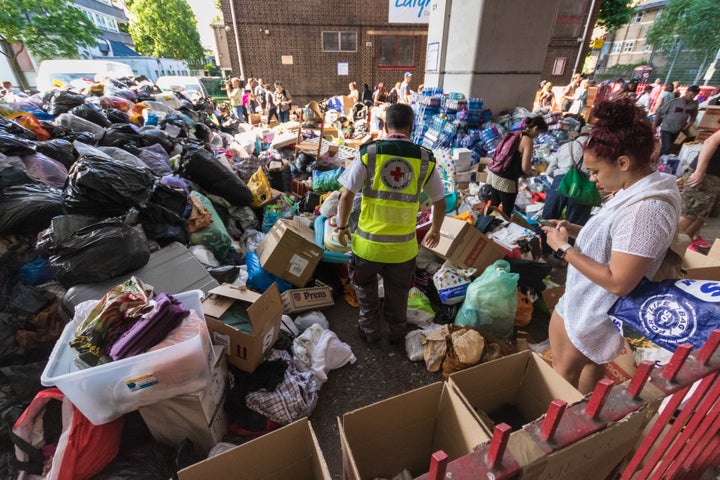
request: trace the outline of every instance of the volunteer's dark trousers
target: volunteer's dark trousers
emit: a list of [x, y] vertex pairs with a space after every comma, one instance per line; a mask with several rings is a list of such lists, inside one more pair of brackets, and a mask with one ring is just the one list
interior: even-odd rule
[[349, 274], [355, 288], [359, 305], [359, 325], [369, 340], [376, 340], [381, 337], [382, 327], [380, 316], [380, 303], [378, 291], [378, 275], [382, 276], [384, 288], [384, 298], [382, 316], [388, 326], [388, 336], [391, 341], [398, 341], [404, 338], [406, 332], [407, 310], [408, 296], [416, 266], [415, 258], [405, 262], [396, 264], [372, 262], [361, 258], [353, 254], [349, 264]]
[[672, 147], [680, 132], [673, 132], [661, 130], [661, 146], [660, 155], [664, 155], [669, 153], [671, 151]]

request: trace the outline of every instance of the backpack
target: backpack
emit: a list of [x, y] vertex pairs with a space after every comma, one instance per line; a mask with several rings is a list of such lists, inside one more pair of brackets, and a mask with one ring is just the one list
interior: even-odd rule
[[507, 172], [512, 168], [512, 163], [514, 156], [518, 149], [522, 135], [522, 131], [519, 130], [506, 133], [497, 144], [491, 162], [488, 166], [489, 170], [494, 173], [499, 174]]

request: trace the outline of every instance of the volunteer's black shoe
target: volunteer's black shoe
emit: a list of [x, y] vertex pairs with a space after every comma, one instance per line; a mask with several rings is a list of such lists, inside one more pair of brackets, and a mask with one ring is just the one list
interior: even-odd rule
[[358, 324], [357, 331], [358, 335], [361, 340], [366, 343], [370, 345], [378, 342], [380, 338], [370, 338]]

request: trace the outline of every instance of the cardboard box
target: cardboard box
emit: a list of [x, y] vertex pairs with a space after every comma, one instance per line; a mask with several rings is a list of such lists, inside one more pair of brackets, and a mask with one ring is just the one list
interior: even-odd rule
[[147, 406], [139, 407], [139, 412], [152, 435], [156, 441], [174, 447], [188, 437], [192, 441], [197, 453], [205, 455], [216, 443], [220, 442], [227, 431], [228, 423], [223, 407], [225, 395], [226, 379], [228, 373], [227, 364], [222, 347], [215, 346], [217, 360], [214, 365], [211, 373], [212, 379], [208, 387], [197, 393], [182, 395]]
[[623, 351], [617, 357], [604, 366], [604, 376], [619, 385], [631, 379], [636, 370], [636, 365], [634, 359], [634, 355], [626, 340], [623, 343]]
[[[450, 217], [445, 217], [441, 226], [440, 239], [436, 247], [429, 249], [435, 253], [461, 267], [474, 267], [481, 271], [494, 262], [504, 257], [504, 251], [489, 238], [470, 224], [462, 220]], [[423, 244], [427, 249], [427, 244], [423, 240]]]
[[698, 130], [715, 130], [720, 128], [720, 106], [709, 106], [704, 109], [699, 111], [696, 121], [696, 125]]
[[583, 395], [560, 376], [538, 355], [527, 350], [450, 374], [448, 382], [463, 400], [478, 422], [484, 426], [488, 434], [492, 435], [495, 424], [507, 419], [499, 417], [511, 407], [523, 417], [516, 422], [525, 424], [533, 421], [545, 414], [551, 402], [556, 399], [565, 400], [569, 405], [584, 399]]
[[472, 150], [465, 148], [454, 148], [452, 154], [452, 158], [457, 170], [461, 170], [466, 169], [471, 165], [472, 161]]
[[179, 471], [177, 476], [181, 480], [203, 480], [214, 479], [219, 480], [228, 478], [254, 480], [259, 479], [332, 480], [329, 471], [310, 422], [305, 418], [274, 431]]
[[[229, 284], [224, 284], [209, 291], [202, 305], [213, 343], [224, 347], [228, 363], [244, 371], [252, 373], [261, 361], [266, 350], [274, 344], [278, 337], [283, 307], [277, 284], [275, 283], [262, 294], [240, 287], [236, 287]], [[240, 302], [242, 307], [246, 310], [253, 332], [249, 334], [224, 323], [219, 319], [235, 302]]]
[[322, 257], [323, 249], [314, 243], [314, 231], [294, 220], [279, 220], [271, 229], [263, 239], [257, 249], [257, 254], [262, 268], [286, 280], [297, 287], [303, 287], [311, 277]]
[[343, 458], [343, 479], [348, 480], [353, 479], [392, 478], [406, 468], [415, 477], [427, 472], [431, 455], [442, 448], [451, 461], [469, 453], [479, 444], [486, 442], [490, 438], [464, 405], [461, 399], [443, 381], [432, 384], [344, 414], [342, 419], [338, 418]]
[[334, 305], [334, 300], [332, 294], [332, 290], [328, 287], [311, 287], [313, 288], [295, 289], [287, 290], [281, 294], [284, 309], [284, 313], [293, 313], [326, 308]]
[[651, 407], [646, 406], [609, 425], [604, 429], [547, 455], [542, 452], [525, 431], [516, 431], [511, 434], [507, 447], [510, 454], [524, 464], [522, 476], [523, 480], [577, 479], [596, 480], [610, 478], [616, 466], [631, 452], [641, 436], [647, 418], [651, 417]]
[[685, 253], [682, 266], [682, 272], [684, 277], [689, 279], [704, 280], [711, 280], [720, 281], [720, 238], [716, 238], [712, 246], [707, 255], [688, 249]]
[[478, 165], [470, 165], [466, 171], [456, 171], [455, 176], [455, 181], [459, 183], [465, 183], [470, 182], [475, 180], [477, 175]]
[[487, 181], [488, 173], [485, 171], [481, 171], [476, 174], [476, 182], [479, 183], [487, 183]]

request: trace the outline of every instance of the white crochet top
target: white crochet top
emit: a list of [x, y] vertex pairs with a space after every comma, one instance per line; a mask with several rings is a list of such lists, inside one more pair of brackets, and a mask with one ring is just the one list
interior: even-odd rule
[[[657, 172], [653, 172], [626, 189], [618, 192], [582, 229], [574, 247], [585, 255], [604, 265], [609, 265], [612, 251], [620, 252], [655, 259], [645, 277], [651, 277], [657, 271], [674, 236], [680, 209], [680, 196], [673, 176]], [[596, 364], [604, 364], [614, 359], [622, 351], [623, 337], [610, 319], [607, 313], [618, 297], [592, 282], [573, 267], [569, 265], [565, 293], [556, 306], [557, 312], [564, 320], [567, 333], [574, 346]]]

